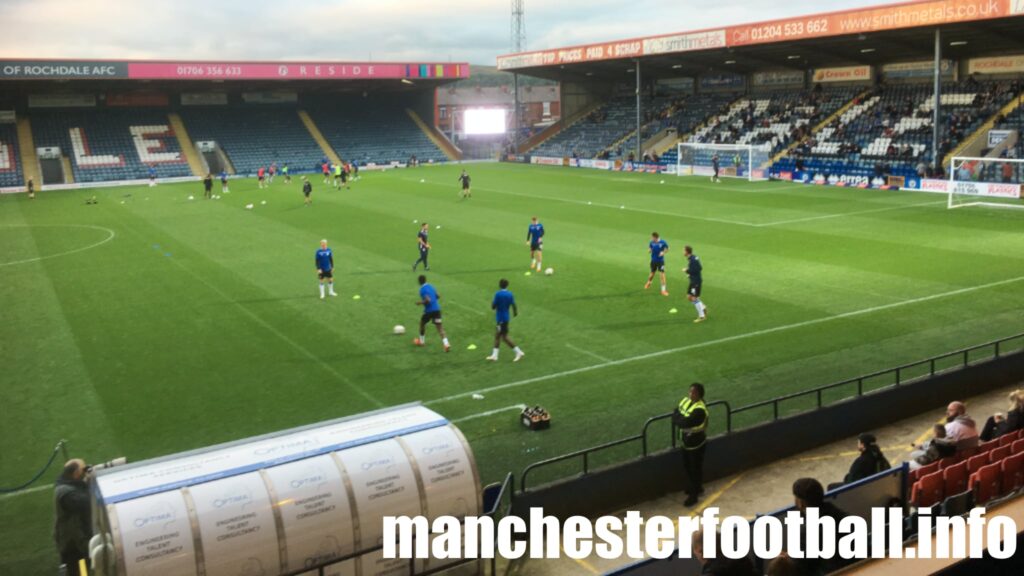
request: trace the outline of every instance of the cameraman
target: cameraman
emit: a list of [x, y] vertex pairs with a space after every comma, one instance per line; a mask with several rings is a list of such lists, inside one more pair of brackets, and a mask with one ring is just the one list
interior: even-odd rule
[[53, 536], [62, 564], [66, 565], [71, 572], [75, 572], [80, 559], [88, 559], [88, 543], [91, 536], [91, 509], [89, 489], [86, 481], [89, 469], [83, 459], [72, 459], [67, 462], [55, 484], [54, 499], [55, 519]]

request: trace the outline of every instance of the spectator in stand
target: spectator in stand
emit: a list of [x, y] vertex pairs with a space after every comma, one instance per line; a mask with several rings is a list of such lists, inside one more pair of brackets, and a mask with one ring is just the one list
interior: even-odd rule
[[1024, 389], [1011, 392], [1008, 396], [1009, 405], [1007, 414], [997, 413], [987, 419], [980, 436], [981, 441], [989, 441], [1009, 433], [1017, 431], [1024, 427]]
[[945, 425], [936, 423], [933, 427], [933, 437], [928, 441], [920, 445], [912, 445], [913, 450], [910, 455], [909, 465], [911, 470], [930, 464], [943, 458], [955, 455], [957, 449], [955, 442], [947, 438]]
[[798, 563], [783, 552], [783, 553], [768, 563], [766, 570], [766, 576], [805, 576]]
[[860, 453], [854, 461], [842, 482], [830, 484], [828, 488], [829, 490], [870, 477], [892, 467], [878, 446], [876, 437], [869, 433], [864, 433], [858, 436], [858, 449]]
[[948, 405], [946, 413], [947, 418], [946, 431], [946, 436], [956, 445], [958, 450], [977, 446], [979, 442], [979, 433], [977, 429], [975, 421], [967, 415], [965, 406], [962, 402], [954, 401]]
[[916, 170], [918, 177], [923, 178], [927, 178], [927, 167], [926, 163], [922, 160], [917, 165]]
[[[816, 508], [819, 518], [830, 517], [837, 523], [848, 514], [830, 502], [824, 502], [824, 487], [814, 478], [800, 478], [793, 483], [792, 490], [796, 507], [802, 516], [806, 515], [808, 508]], [[797, 561], [801, 568], [801, 574], [826, 574], [841, 567], [843, 561], [838, 557], [832, 560], [812, 559], [801, 559]], [[803, 544], [807, 543], [806, 524], [801, 529], [801, 539]], [[819, 535], [819, 542], [823, 541], [823, 535]], [[806, 549], [806, 545], [802, 545], [800, 549]]]
[[734, 560], [727, 558], [722, 554], [720, 545], [721, 537], [717, 532], [713, 534], [715, 557], [711, 558], [704, 557], [704, 539], [705, 533], [701, 530], [696, 530], [691, 537], [691, 551], [693, 557], [701, 563], [701, 575], [728, 576], [756, 576], [757, 572], [749, 557]]
[[1011, 163], [1007, 162], [1002, 164], [1002, 177], [1004, 183], [1011, 183], [1013, 178], [1013, 167]]
[[72, 459], [66, 463], [62, 472], [55, 483], [54, 496], [55, 521], [53, 535], [61, 563], [67, 566], [68, 573], [77, 573], [79, 560], [88, 559], [88, 542], [92, 535], [90, 494], [88, 484], [89, 468], [82, 459]]

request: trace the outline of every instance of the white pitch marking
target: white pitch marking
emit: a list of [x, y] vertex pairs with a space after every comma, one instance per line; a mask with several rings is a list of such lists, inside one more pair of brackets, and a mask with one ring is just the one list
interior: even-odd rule
[[904, 306], [963, 294], [1024, 281], [1024, 275], [1013, 278], [926, 296], [834, 315], [730, 336], [717, 339], [625, 358], [508, 383], [439, 398], [423, 403], [427, 405], [463, 398], [475, 393], [487, 393], [598, 370], [605, 368], [716, 345], [828, 322], [834, 320], [854, 317]]
[[467, 416], [453, 420], [452, 423], [459, 423], [478, 418], [485, 417], [504, 412], [514, 410], [523, 411], [527, 406], [524, 404], [518, 404], [493, 410], [483, 412]]
[[0, 500], [5, 500], [38, 492], [46, 490], [50, 490], [54, 487], [52, 484], [48, 484], [25, 489], [17, 492], [0, 495]]
[[0, 263], [0, 267], [9, 266], [39, 261], [73, 254], [101, 246], [115, 238], [116, 234], [112, 229], [100, 226], [71, 224], [65, 225], [34, 224], [32, 225], [4, 225], [0, 227], [12, 228], [19, 227], [56, 227], [87, 228], [105, 231], [109, 234], [105, 239], [90, 245], [68, 251], [50, 255], [15, 261]]
[[569, 343], [566, 343], [565, 346], [577, 352], [591, 357], [604, 362], [611, 362], [611, 359], [581, 348], [575, 346]]
[[920, 207], [940, 204], [945, 205], [947, 201], [932, 201], [928, 202], [910, 204], [849, 212], [828, 214], [780, 221], [770, 222], [754, 225], [758, 227], [766, 227], [805, 222], [827, 219], [889, 211]]

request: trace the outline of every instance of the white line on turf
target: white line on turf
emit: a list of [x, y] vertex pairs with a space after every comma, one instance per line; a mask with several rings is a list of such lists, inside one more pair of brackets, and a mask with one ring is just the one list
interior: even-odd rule
[[837, 213], [770, 222], [754, 225], [758, 227], [767, 227], [821, 220], [835, 218], [881, 212], [898, 210], [921, 207], [940, 204], [944, 205], [948, 202], [944, 201], [934, 201], [871, 209], [841, 213]]
[[515, 410], [521, 411], [526, 408], [526, 404], [517, 404], [514, 405], [475, 414], [459, 418], [451, 421], [455, 424], [461, 423], [466, 421], [489, 416], [508, 411]]
[[1024, 275], [1013, 278], [959, 289], [867, 308], [800, 322], [768, 328], [678, 347], [582, 367], [452, 395], [424, 402], [425, 406], [463, 398], [476, 394], [483, 394], [574, 375], [644, 360], [770, 334], [878, 312], [900, 307], [949, 297], [1016, 283], [1024, 281]]
[[275, 327], [251, 311], [214, 285], [176, 260], [169, 259], [178, 267], [196, 279], [222, 298], [233, 305], [253, 320], [306, 357], [317, 363], [328, 372], [377, 407], [383, 407], [384, 404], [336, 370], [322, 359], [309, 351], [281, 332]]
[[53, 484], [48, 484], [25, 489], [11, 493], [0, 495], [0, 500], [5, 500], [38, 492], [53, 489]]
[[0, 267], [29, 263], [74, 254], [98, 247], [114, 239], [116, 234], [112, 229], [100, 226], [88, 225], [64, 224], [34, 224], [32, 225], [4, 225], [0, 227], [12, 228], [19, 227], [49, 227], [72, 228], [86, 228], [100, 230], [107, 232], [108, 236], [102, 240], [84, 247], [79, 248], [55, 254], [20, 260], [0, 263]]
[[612, 361], [608, 358], [584, 349], [580, 348], [569, 343], [566, 343], [565, 346], [570, 349], [582, 354], [589, 356], [603, 362], [609, 362]]

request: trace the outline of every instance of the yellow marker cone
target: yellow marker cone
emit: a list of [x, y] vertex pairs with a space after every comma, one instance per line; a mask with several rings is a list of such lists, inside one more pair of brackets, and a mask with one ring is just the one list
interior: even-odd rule
[[677, 314], [678, 312], [679, 311], [675, 308], [671, 308], [669, 311], [670, 314]]
[[471, 344], [467, 346], [467, 350], [476, 350], [477, 348], [477, 346], [475, 344]]
[[356, 294], [351, 298], [354, 300], [360, 300], [361, 298], [361, 296], [357, 294]]

